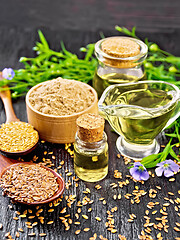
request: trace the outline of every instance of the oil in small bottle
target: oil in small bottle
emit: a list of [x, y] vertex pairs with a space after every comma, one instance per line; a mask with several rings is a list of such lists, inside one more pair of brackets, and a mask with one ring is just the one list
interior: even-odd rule
[[95, 182], [101, 180], [107, 175], [108, 171], [108, 150], [107, 137], [104, 131], [104, 119], [100, 115], [92, 114], [84, 114], [77, 119], [77, 124], [78, 130], [76, 134], [76, 137], [74, 145], [74, 169], [77, 176], [81, 179], [85, 181], [91, 182]]
[[75, 143], [74, 148], [74, 167], [76, 175], [81, 179], [88, 182], [94, 182], [98, 181], [102, 179], [107, 175], [108, 171], [108, 145], [106, 141], [104, 145], [99, 148], [94, 145], [95, 148], [93, 150], [91, 149], [88, 150], [79, 146]]

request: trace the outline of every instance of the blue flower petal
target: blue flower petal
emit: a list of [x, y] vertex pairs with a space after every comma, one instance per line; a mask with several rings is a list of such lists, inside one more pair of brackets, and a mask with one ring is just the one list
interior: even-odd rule
[[130, 168], [130, 174], [133, 175], [136, 170], [137, 172], [137, 168], [133, 167], [134, 168]]
[[149, 179], [149, 174], [147, 170], [146, 170], [142, 172], [141, 173], [141, 177], [140, 175], [142, 181], [143, 179], [144, 181]]
[[13, 79], [14, 75], [15, 77], [15, 73], [12, 68], [5, 68], [4, 70], [3, 68], [2, 74], [3, 78], [10, 80]]
[[141, 176], [141, 174], [137, 168], [132, 168], [131, 167], [130, 172], [132, 176], [135, 180], [140, 181], [141, 179], [140, 174]]
[[135, 162], [134, 165], [134, 167], [144, 166], [139, 162]]
[[158, 177], [162, 176], [164, 169], [164, 167], [162, 166], [160, 166], [156, 168], [155, 171], [155, 172]]
[[158, 163], [155, 165], [161, 167], [164, 166], [165, 162], [165, 161], [162, 162]]
[[179, 165], [175, 163], [175, 162], [171, 160], [172, 162], [169, 167], [173, 172], [178, 172], [180, 167], [179, 166]]
[[134, 173], [132, 176], [135, 180], [140, 181], [141, 179], [140, 173], [141, 174], [138, 170], [135, 172]]
[[170, 177], [174, 175], [174, 172], [169, 169], [168, 169], [164, 171], [164, 176], [166, 177]]

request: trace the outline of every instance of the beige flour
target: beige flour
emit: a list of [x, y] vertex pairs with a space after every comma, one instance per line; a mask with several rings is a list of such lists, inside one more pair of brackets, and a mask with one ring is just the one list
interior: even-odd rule
[[70, 80], [59, 78], [46, 82], [41, 85], [33, 90], [29, 96], [29, 101], [33, 108], [38, 111], [42, 113], [56, 116], [60, 116], [69, 115], [80, 112], [91, 106], [91, 105], [94, 100], [94, 95], [90, 87], [80, 82], [74, 80]]

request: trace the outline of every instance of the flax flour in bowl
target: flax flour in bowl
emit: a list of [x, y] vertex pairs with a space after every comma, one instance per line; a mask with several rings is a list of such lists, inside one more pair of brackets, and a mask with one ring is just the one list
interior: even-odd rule
[[87, 84], [74, 80], [70, 80], [59, 78], [52, 80], [41, 83], [31, 88], [26, 97], [26, 101], [28, 120], [35, 128], [38, 131], [41, 138], [47, 141], [58, 143], [69, 143], [74, 142], [75, 138], [76, 129], [76, 119], [81, 115], [85, 113], [98, 113], [98, 100], [96, 91], [92, 87]]

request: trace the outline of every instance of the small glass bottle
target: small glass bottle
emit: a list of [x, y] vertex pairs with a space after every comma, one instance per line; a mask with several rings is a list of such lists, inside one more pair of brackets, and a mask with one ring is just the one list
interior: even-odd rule
[[142, 63], [145, 59], [147, 55], [148, 50], [147, 45], [143, 42], [139, 40], [134, 38], [117, 36], [118, 37], [110, 37], [103, 39], [99, 41], [95, 44], [95, 54], [98, 60], [98, 65], [93, 81], [93, 86], [97, 92], [99, 98], [103, 92], [109, 85], [114, 84], [118, 84], [139, 81], [137, 80], [145, 79], [145, 75], [142, 67]]
[[77, 123], [78, 131], [77, 130], [74, 146], [74, 169], [77, 176], [81, 179], [88, 182], [95, 182], [105, 178], [108, 172], [108, 150], [107, 137], [104, 131], [104, 120], [101, 116], [94, 114], [84, 114], [77, 119]]

